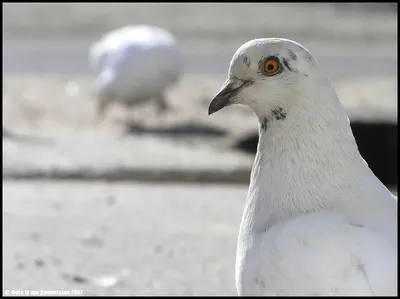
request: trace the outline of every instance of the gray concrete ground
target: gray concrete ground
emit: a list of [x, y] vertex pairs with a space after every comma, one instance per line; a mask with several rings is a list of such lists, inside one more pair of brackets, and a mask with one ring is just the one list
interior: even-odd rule
[[99, 183], [67, 182], [63, 183], [22, 181], [3, 183], [3, 290], [65, 290], [80, 289], [87, 295], [95, 294], [168, 295], [222, 295], [235, 294], [234, 275], [234, 265], [237, 231], [247, 190], [245, 186], [240, 187], [217, 185], [166, 185], [125, 183]]

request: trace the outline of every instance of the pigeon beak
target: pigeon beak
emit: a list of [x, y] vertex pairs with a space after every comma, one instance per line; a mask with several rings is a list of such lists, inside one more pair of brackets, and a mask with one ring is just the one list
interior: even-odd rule
[[224, 84], [221, 89], [213, 99], [209, 105], [208, 114], [210, 115], [216, 112], [229, 105], [234, 104], [233, 99], [243, 88], [249, 86], [253, 81], [245, 81], [237, 79], [228, 79]]

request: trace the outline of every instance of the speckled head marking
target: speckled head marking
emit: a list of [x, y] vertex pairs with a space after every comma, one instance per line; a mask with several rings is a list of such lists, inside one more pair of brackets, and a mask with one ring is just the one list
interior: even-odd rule
[[258, 65], [257, 72], [258, 74], [262, 74], [262, 69], [263, 71], [265, 61], [265, 57], [263, 55], [258, 61]]
[[307, 56], [306, 54], [306, 61], [310, 63], [312, 66], [316, 61], [315, 59], [309, 52]]
[[297, 55], [290, 49], [288, 49], [288, 54], [291, 60], [296, 60], [297, 59]]
[[287, 115], [285, 110], [281, 107], [277, 107], [277, 108], [271, 110], [272, 112], [273, 117], [277, 120], [284, 120], [286, 118], [286, 114]]
[[266, 131], [268, 127], [268, 121], [269, 121], [267, 117], [264, 117], [262, 121], [260, 122], [260, 126], [263, 131]]
[[245, 56], [243, 58], [243, 63], [249, 68], [251, 64], [251, 61], [249, 57]]
[[268, 127], [268, 124], [272, 121], [282, 121], [286, 119], [287, 114], [285, 110], [281, 107], [278, 107], [274, 109], [271, 109], [271, 113], [264, 117], [260, 122], [260, 126], [261, 130], [266, 131], [267, 131]]
[[241, 46], [234, 55], [230, 64], [226, 83], [210, 104], [209, 110], [210, 114], [232, 104], [241, 104], [248, 105], [258, 115], [262, 129], [272, 125], [271, 121], [284, 121], [290, 113], [291, 107], [301, 100], [303, 94], [322, 74], [318, 64], [309, 52], [301, 45], [291, 40], [275, 38], [263, 38], [249, 41]]
[[283, 63], [289, 71], [298, 72], [298, 70], [291, 67], [288, 61], [288, 59], [284, 58], [282, 58], [282, 61]]

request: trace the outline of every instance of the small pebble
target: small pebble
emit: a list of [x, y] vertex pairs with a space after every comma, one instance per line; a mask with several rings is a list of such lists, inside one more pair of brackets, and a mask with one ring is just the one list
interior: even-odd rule
[[154, 245], [153, 252], [156, 254], [160, 254], [163, 250], [162, 246], [160, 245], [156, 245], [155, 247]]
[[61, 274], [62, 278], [67, 280], [71, 280], [73, 282], [83, 284], [87, 283], [88, 279], [80, 275], [74, 274], [72, 274], [66, 273], [65, 272]]
[[174, 258], [175, 254], [173, 250], [169, 250], [168, 255], [168, 257], [173, 258]]
[[61, 260], [58, 258], [53, 258], [53, 261], [54, 265], [58, 266], [61, 265]]
[[22, 270], [26, 268], [26, 267], [25, 263], [21, 262], [19, 262], [16, 264], [16, 268], [20, 270]]
[[61, 202], [54, 202], [52, 205], [55, 210], [61, 210], [63, 206]]
[[93, 231], [85, 231], [81, 237], [81, 241], [83, 245], [94, 246], [100, 247], [102, 246], [104, 242], [102, 238], [98, 236], [97, 237]]
[[118, 281], [117, 277], [113, 276], [103, 276], [105, 277], [96, 278], [93, 282], [97, 285], [101, 287], [108, 288], [115, 286], [118, 282]]
[[41, 237], [39, 233], [35, 232], [33, 232], [30, 234], [30, 238], [35, 241], [40, 241]]
[[34, 261], [36, 266], [39, 267], [44, 267], [45, 263], [42, 259], [35, 259], [35, 261]]
[[73, 97], [77, 96], [79, 94], [80, 90], [80, 88], [78, 84], [74, 82], [70, 81], [66, 84], [65, 88], [65, 92], [68, 96]]
[[87, 283], [87, 278], [86, 278], [82, 276], [77, 275], [73, 275], [72, 277], [72, 281], [73, 281], [77, 283], [83, 283], [81, 284]]
[[107, 205], [112, 206], [110, 205], [115, 205], [116, 203], [116, 199], [115, 197], [111, 195], [112, 196], [108, 196], [106, 199], [106, 201]]

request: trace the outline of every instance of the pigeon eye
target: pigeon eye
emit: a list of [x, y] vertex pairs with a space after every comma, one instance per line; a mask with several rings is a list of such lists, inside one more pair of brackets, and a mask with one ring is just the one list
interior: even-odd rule
[[265, 75], [270, 76], [277, 74], [280, 70], [280, 65], [279, 60], [275, 57], [270, 57], [266, 59], [264, 63], [264, 71]]

